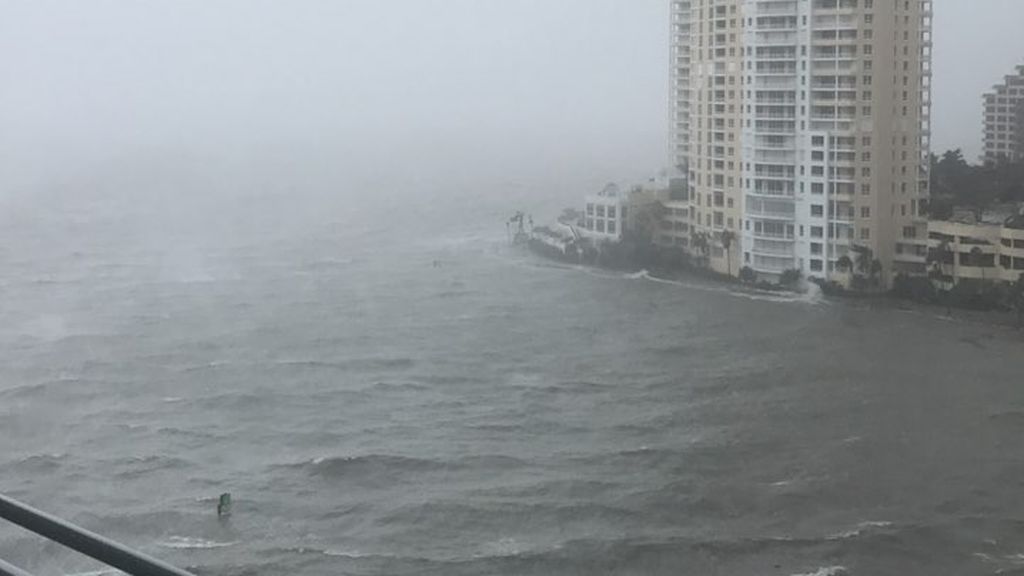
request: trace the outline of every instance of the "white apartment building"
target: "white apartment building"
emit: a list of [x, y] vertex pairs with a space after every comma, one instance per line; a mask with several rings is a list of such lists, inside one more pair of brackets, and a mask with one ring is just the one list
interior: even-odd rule
[[691, 0], [674, 0], [671, 4], [671, 44], [670, 61], [671, 65], [670, 94], [670, 156], [670, 165], [677, 168], [685, 175], [689, 160], [690, 116], [690, 34]]
[[[927, 204], [931, 77], [931, 0], [673, 0], [673, 86], [689, 85], [689, 98], [673, 94], [673, 152], [688, 169], [690, 233], [709, 237], [711, 267], [735, 275], [743, 265], [770, 279], [794, 267], [810, 277], [842, 279], [846, 275], [834, 273], [837, 259], [867, 249], [882, 262], [886, 282], [899, 272], [925, 274], [928, 243], [925, 212]], [[726, 230], [738, 238], [727, 257], [721, 239]], [[677, 134], [683, 124], [689, 124], [688, 140]], [[687, 68], [690, 76], [686, 85], [680, 77]], [[688, 53], [679, 47], [688, 41]]]
[[1006, 76], [1001, 84], [995, 86], [991, 92], [984, 95], [984, 113], [983, 132], [984, 147], [982, 155], [982, 162], [994, 162], [1001, 158], [1014, 161], [1024, 159], [1024, 133], [1020, 133], [1024, 125], [1024, 64], [1017, 67], [1016, 74]]
[[620, 240], [625, 231], [629, 208], [627, 195], [623, 194], [617, 185], [609, 184], [599, 193], [586, 196], [584, 218], [581, 234], [588, 237], [599, 240]]

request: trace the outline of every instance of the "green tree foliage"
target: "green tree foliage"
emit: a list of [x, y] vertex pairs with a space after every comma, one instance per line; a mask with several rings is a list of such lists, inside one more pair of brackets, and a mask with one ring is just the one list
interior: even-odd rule
[[694, 252], [698, 254], [700, 264], [705, 267], [708, 266], [709, 262], [710, 247], [709, 236], [706, 232], [698, 232], [694, 231], [691, 235], [690, 247]]
[[750, 266], [745, 266], [739, 270], [739, 280], [745, 284], [755, 284], [758, 278], [757, 274]]
[[1015, 310], [1017, 319], [1017, 329], [1024, 328], [1024, 273], [1021, 273], [1018, 279], [1011, 288], [1011, 297], [1012, 305]]
[[796, 288], [802, 277], [802, 272], [798, 269], [787, 269], [780, 274], [779, 285], [789, 288]]
[[730, 230], [726, 230], [721, 233], [720, 240], [722, 246], [725, 252], [727, 259], [727, 272], [730, 276], [732, 273], [731, 258], [732, 246], [736, 238], [736, 234]]
[[655, 201], [639, 206], [634, 217], [635, 229], [627, 229], [626, 234], [630, 239], [639, 242], [652, 243], [657, 226], [668, 213], [668, 208], [663, 205], [660, 201]]
[[945, 152], [942, 157], [931, 155], [931, 197], [930, 212], [932, 217], [942, 219], [950, 217], [955, 206], [966, 206], [980, 210], [996, 202], [1024, 202], [1024, 161], [1012, 162], [1002, 159], [996, 162], [979, 165], [969, 164], [964, 158], [960, 149]]
[[841, 272], [850, 272], [853, 268], [854, 264], [851, 258], [847, 255], [843, 255], [837, 260], [836, 265], [837, 270]]
[[870, 248], [861, 246], [853, 246], [852, 248], [856, 254], [856, 259], [855, 264], [857, 271], [863, 275], [867, 275], [870, 273], [874, 256], [873, 252]]
[[883, 270], [883, 266], [880, 260], [874, 258], [871, 262], [869, 272], [869, 276], [872, 286], [879, 287]]

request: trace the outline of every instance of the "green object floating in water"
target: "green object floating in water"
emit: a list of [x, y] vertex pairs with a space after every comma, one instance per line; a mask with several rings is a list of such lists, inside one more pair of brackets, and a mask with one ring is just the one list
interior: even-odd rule
[[232, 498], [230, 493], [224, 493], [219, 498], [217, 509], [218, 517], [224, 518], [231, 515], [232, 507]]

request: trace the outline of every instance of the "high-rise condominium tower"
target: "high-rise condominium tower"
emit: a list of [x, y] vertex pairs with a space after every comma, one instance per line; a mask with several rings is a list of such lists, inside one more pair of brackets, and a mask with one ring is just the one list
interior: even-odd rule
[[993, 91], [984, 95], [984, 147], [982, 158], [983, 162], [994, 162], [1000, 159], [1015, 161], [1024, 158], [1024, 135], [1019, 131], [1024, 124], [1024, 64], [1017, 68], [1017, 74], [1006, 76], [1002, 83], [994, 87]]
[[[769, 279], [796, 268], [806, 276], [846, 281], [856, 275], [885, 284], [897, 273], [925, 273], [931, 78], [931, 0], [671, 0], [673, 27], [672, 68], [672, 151], [674, 164], [687, 172], [689, 187], [686, 209], [689, 239], [675, 238], [696, 256], [707, 258], [714, 269], [736, 275], [744, 265]], [[846, 256], [855, 266], [846, 270]]]

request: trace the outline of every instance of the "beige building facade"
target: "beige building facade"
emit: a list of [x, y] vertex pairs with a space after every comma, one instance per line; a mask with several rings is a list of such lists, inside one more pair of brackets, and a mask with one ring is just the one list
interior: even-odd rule
[[[691, 238], [709, 238], [710, 265], [716, 270], [736, 275], [742, 266], [752, 267], [761, 277], [772, 278], [789, 269], [800, 269], [806, 277], [832, 278], [839, 258], [867, 249], [882, 262], [885, 281], [899, 272], [925, 274], [928, 244], [926, 219], [931, 88], [931, 0], [673, 0], [673, 21], [687, 23], [685, 37], [674, 28], [674, 54], [682, 54], [677, 45], [688, 42], [689, 98], [674, 97], [674, 120], [681, 116], [685, 102], [690, 138], [673, 137], [673, 155], [683, 157], [689, 184], [688, 215]], [[673, 67], [674, 85], [680, 86], [681, 67]], [[723, 236], [735, 237], [727, 256]]]
[[935, 266], [956, 284], [964, 279], [1010, 283], [1016, 282], [1024, 272], [1024, 216], [1004, 221], [934, 221], [930, 223], [929, 240]]

